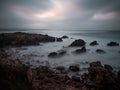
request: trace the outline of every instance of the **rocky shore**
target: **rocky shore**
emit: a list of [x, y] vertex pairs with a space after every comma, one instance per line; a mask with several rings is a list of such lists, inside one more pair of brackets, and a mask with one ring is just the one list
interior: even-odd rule
[[6, 53], [4, 49], [0, 49], [0, 89], [3, 90], [120, 90], [120, 71], [116, 72], [114, 72], [112, 67], [109, 65], [101, 65], [100, 61], [98, 61], [90, 63], [90, 65], [88, 69], [88, 73], [86, 73], [78, 77], [74, 76], [73, 75], [71, 79], [70, 77], [66, 75], [62, 76], [57, 75], [56, 73], [51, 70], [46, 66], [41, 66], [38, 68], [32, 68], [28, 66], [23, 65], [23, 64], [16, 60], [12, 60], [12, 58]]
[[[67, 36], [63, 36], [62, 38], [53, 37], [46, 35], [37, 34], [33, 34], [17, 32], [18, 33], [10, 33], [0, 34], [0, 90], [120, 90], [120, 71], [114, 71], [113, 67], [109, 65], [105, 64], [106, 65], [102, 65], [100, 61], [91, 62], [89, 65], [88, 69], [88, 73], [84, 73], [83, 75], [69, 77], [68, 75], [59, 75], [48, 67], [46, 66], [40, 66], [36, 68], [31, 67], [28, 65], [24, 65], [18, 58], [17, 60], [12, 58], [6, 51], [5, 48], [10, 46], [11, 47], [25, 46], [32, 45], [38, 45], [42, 42], [49, 42], [62, 41], [62, 39], [66, 39], [68, 38]], [[73, 52], [75, 53], [84, 53], [87, 51], [85, 46], [86, 42], [84, 40], [80, 39], [74, 41], [68, 46], [71, 47], [81, 47], [81, 49], [78, 49]], [[63, 51], [56, 52], [52, 52], [48, 54], [48, 57], [55, 57], [60, 56], [66, 54], [66, 51], [62, 50]], [[73, 73], [81, 70], [80, 69], [80, 68], [74, 65], [73, 65], [69, 67], [69, 70], [73, 71]], [[118, 46], [119, 44], [115, 42], [112, 42], [107, 45], [109, 46]], [[94, 41], [89, 44], [92, 46], [99, 45], [97, 41]], [[65, 67], [60, 66], [55, 69], [59, 70], [64, 71]], [[97, 49], [96, 52], [99, 53], [105, 53], [105, 51], [100, 49]]]
[[34, 45], [38, 45], [42, 42], [51, 42], [60, 41], [58, 42], [62, 41], [62, 38], [53, 37], [46, 35], [38, 34], [34, 34], [19, 32], [15, 32], [17, 33], [4, 33], [0, 34], [0, 47], [13, 46], [23, 46]]

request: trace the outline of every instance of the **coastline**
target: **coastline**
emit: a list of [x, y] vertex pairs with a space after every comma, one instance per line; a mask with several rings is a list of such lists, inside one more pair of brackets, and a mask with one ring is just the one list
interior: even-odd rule
[[[88, 73], [86, 73], [79, 77], [74, 76], [73, 75], [71, 79], [70, 77], [66, 75], [64, 76], [60, 76], [56, 74], [56, 73], [49, 69], [49, 67], [45, 66], [41, 66], [37, 68], [32, 68], [26, 65], [23, 65], [22, 62], [14, 60], [12, 60], [11, 56], [8, 55], [2, 47], [0, 50], [0, 65], [1, 75], [0, 75], [2, 79], [0, 83], [4, 85], [2, 86], [7, 86], [8, 84], [8, 88], [4, 87], [1, 87], [1, 89], [5, 89], [4, 88], [7, 90], [11, 89], [16, 90], [38, 90], [119, 90], [120, 88], [119, 83], [120, 85], [120, 71], [116, 72], [114, 72], [112, 67], [110, 65], [106, 65], [106, 66], [101, 65], [100, 61], [98, 61], [90, 63], [90, 65], [88, 69]], [[22, 38], [27, 41], [25, 43], [21, 43], [22, 40], [18, 40], [19, 36], [18, 38], [16, 38], [17, 43], [11, 44], [11, 41], [14, 42], [16, 41], [12, 40], [12, 38], [9, 44], [7, 42], [7, 45], [5, 39], [2, 38], [1, 40], [5, 41], [1, 47], [6, 46], [13, 46], [32, 45], [36, 45], [36, 41], [37, 42], [49, 42], [49, 40], [53, 42], [55, 41], [55, 38], [53, 36], [52, 39], [48, 39], [48, 38], [52, 38], [48, 36], [47, 37], [47, 41], [40, 41], [41, 39], [40, 37], [38, 41], [38, 38], [31, 39], [31, 34], [29, 40], [34, 40], [31, 42], [34, 42], [35, 44], [27, 42], [28, 38], [24, 39], [26, 37]], [[12, 85], [12, 81], [16, 83], [16, 85]], [[24, 33], [18, 33], [18, 37], [19, 35]], [[61, 39], [58, 39], [58, 41], [60, 40], [61, 42]], [[46, 37], [46, 35], [42, 37]], [[9, 40], [10, 40], [10, 39], [6, 38]], [[9, 73], [10, 75], [10, 76], [8, 75]], [[35, 36], [36, 38], [36, 33]], [[14, 35], [13, 37], [15, 38]], [[44, 40], [46, 40], [45, 38]], [[23, 83], [24, 82], [26, 83]]]

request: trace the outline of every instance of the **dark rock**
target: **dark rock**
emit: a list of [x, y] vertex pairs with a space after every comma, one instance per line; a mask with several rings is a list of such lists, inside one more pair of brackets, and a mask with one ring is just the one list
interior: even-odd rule
[[113, 69], [110, 65], [105, 64], [104, 67], [106, 69], [110, 71], [114, 70]]
[[81, 39], [79, 39], [74, 41], [73, 41], [71, 45], [69, 46], [85, 46], [85, 41]]
[[108, 46], [119, 46], [119, 43], [111, 41], [111, 42], [106, 45]]
[[73, 77], [72, 75], [72, 80], [78, 82], [82, 81], [80, 79], [80, 77], [74, 76]]
[[80, 49], [78, 49], [73, 52], [77, 53], [82, 53], [86, 52], [86, 48], [84, 46]]
[[57, 69], [55, 70], [64, 71], [65, 69], [65, 67], [61, 66], [59, 66], [55, 68]]
[[89, 44], [92, 46], [98, 45], [97, 41], [94, 41]]
[[59, 55], [55, 52], [50, 52], [52, 53], [49, 53], [48, 57], [55, 57]]
[[101, 62], [99, 61], [94, 62], [90, 63], [90, 68], [95, 67], [102, 67]]
[[65, 35], [62, 37], [60, 38], [64, 39], [67, 39], [69, 37]]
[[59, 42], [60, 42], [64, 41], [60, 38], [57, 38], [58, 43]]
[[80, 68], [78, 66], [74, 65], [73, 65], [69, 67], [69, 71], [70, 70], [74, 72], [80, 71]]
[[67, 53], [66, 52], [65, 50], [60, 50], [59, 53], [59, 55], [63, 55]]
[[105, 53], [105, 51], [101, 49], [97, 49], [96, 52], [99, 53]]
[[[42, 42], [54, 42], [55, 41], [55, 37], [47, 36], [49, 35], [35, 34], [25, 33], [19, 32], [15, 32], [17, 33], [8, 33], [0, 34], [0, 47], [13, 46], [22, 46], [35, 45], [39, 45], [41, 41]], [[62, 41], [62, 39], [60, 38], [56, 38], [56, 41]]]
[[118, 74], [119, 80], [120, 78], [120, 71], [119, 69]]

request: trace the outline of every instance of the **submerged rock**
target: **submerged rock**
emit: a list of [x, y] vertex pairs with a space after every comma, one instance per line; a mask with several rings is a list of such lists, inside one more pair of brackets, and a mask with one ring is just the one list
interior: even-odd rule
[[77, 65], [73, 65], [69, 67], [69, 70], [75, 72], [80, 71], [80, 69]]
[[84, 46], [80, 49], [78, 49], [73, 52], [77, 53], [82, 53], [86, 52], [86, 48]]
[[49, 53], [48, 57], [55, 57], [59, 55], [55, 52], [50, 52], [52, 53]]
[[111, 42], [108, 43], [107, 46], [119, 46], [119, 43], [111, 41]]
[[69, 37], [65, 35], [60, 38], [64, 39], [67, 39]]
[[79, 39], [74, 41], [73, 41], [71, 45], [69, 46], [85, 46], [85, 41], [81, 39]]
[[105, 51], [101, 49], [97, 49], [96, 52], [99, 53], [105, 53]]
[[94, 41], [89, 44], [92, 46], [98, 45], [98, 42], [96, 41]]

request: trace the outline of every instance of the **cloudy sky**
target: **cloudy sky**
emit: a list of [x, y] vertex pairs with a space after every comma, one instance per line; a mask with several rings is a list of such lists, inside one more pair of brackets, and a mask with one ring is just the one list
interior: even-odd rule
[[40, 29], [70, 29], [89, 30], [110, 30], [108, 29], [114, 30], [112, 29], [116, 30], [120, 29], [120, 0], [0, 0], [0, 28], [17, 28], [21, 29], [25, 28]]

